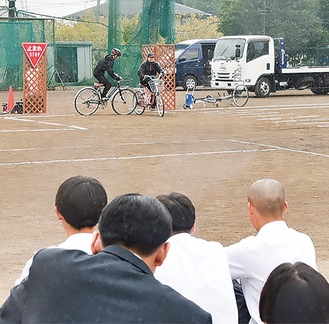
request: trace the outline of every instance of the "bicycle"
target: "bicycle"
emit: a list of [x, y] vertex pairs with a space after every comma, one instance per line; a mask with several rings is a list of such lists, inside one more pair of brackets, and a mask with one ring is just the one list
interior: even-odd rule
[[[47, 86], [48, 90], [55, 90], [56, 86], [56, 76], [60, 83], [61, 83], [63, 91], [64, 90], [66, 90], [66, 86], [64, 82], [62, 77], [64, 76], [64, 72], [57, 72], [59, 71], [55, 68], [52, 73], [48, 81]], [[54, 67], [52, 65], [48, 70], [47, 68], [47, 72], [52, 68]]]
[[132, 113], [135, 109], [137, 100], [136, 99], [135, 92], [127, 86], [123, 85], [123, 83], [131, 82], [131, 79], [127, 79], [118, 81], [116, 86], [111, 87], [110, 91], [108, 93], [105, 98], [101, 99], [101, 92], [104, 86], [102, 83], [94, 83], [93, 86], [88, 86], [81, 89], [76, 93], [74, 100], [74, 105], [76, 112], [82, 115], [91, 115], [95, 113], [100, 107], [105, 108], [112, 97], [111, 105], [114, 112], [119, 115], [128, 115]]
[[186, 101], [184, 105], [183, 106], [184, 109], [192, 109], [193, 106], [192, 103], [196, 103], [198, 101], [202, 101], [206, 103], [214, 103], [216, 104], [221, 101], [231, 99], [232, 103], [236, 106], [238, 107], [242, 107], [246, 105], [249, 99], [249, 92], [247, 88], [244, 84], [240, 84], [242, 85], [237, 85], [234, 90], [229, 92], [228, 95], [221, 96], [218, 92], [219, 97], [213, 97], [210, 95], [205, 96], [207, 97], [198, 98], [194, 98], [193, 94], [187, 94], [186, 97]]
[[135, 92], [136, 97], [137, 101], [135, 110], [136, 114], [141, 115], [142, 115], [147, 107], [149, 107], [152, 112], [151, 105], [154, 103], [149, 100], [151, 99], [156, 100], [156, 110], [159, 116], [163, 117], [165, 113], [164, 102], [162, 97], [161, 92], [163, 88], [163, 82], [161, 79], [157, 78], [153, 78], [153, 79], [149, 81], [149, 83], [153, 96], [151, 96], [150, 92], [147, 88], [147, 87], [140, 85], [144, 88], [137, 89]]

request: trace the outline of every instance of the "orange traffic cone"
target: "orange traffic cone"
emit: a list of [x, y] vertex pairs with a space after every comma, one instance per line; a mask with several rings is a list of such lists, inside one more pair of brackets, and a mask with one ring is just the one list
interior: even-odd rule
[[15, 105], [14, 95], [14, 91], [12, 87], [13, 86], [10, 86], [8, 95], [7, 108], [6, 112], [10, 112]]

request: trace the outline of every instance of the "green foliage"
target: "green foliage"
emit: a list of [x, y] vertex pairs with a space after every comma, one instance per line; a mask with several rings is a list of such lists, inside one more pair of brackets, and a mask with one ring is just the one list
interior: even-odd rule
[[222, 4], [220, 8], [220, 17], [219, 30], [226, 36], [244, 34], [245, 32], [243, 29], [244, 14], [244, 10], [241, 10], [241, 0], [223, 0]]
[[107, 30], [106, 19], [102, 16], [97, 23], [94, 15], [89, 15], [85, 17], [84, 16], [84, 20], [80, 22], [64, 21], [65, 22], [56, 21], [55, 28], [55, 41], [86, 41], [93, 42], [93, 47], [96, 49], [102, 49], [107, 48]]
[[[181, 41], [189, 39], [208, 38], [218, 38], [222, 36], [222, 33], [218, 32], [218, 27], [219, 19], [215, 16], [208, 17], [207, 19], [200, 19], [193, 15], [188, 18], [181, 17], [177, 17], [176, 30], [176, 43]], [[180, 20], [181, 24], [178, 23]]]
[[327, 0], [319, 0], [319, 17], [321, 18], [323, 27], [325, 28], [328, 33], [329, 31], [329, 1]]
[[284, 37], [288, 48], [293, 48], [297, 50], [307, 47], [318, 47], [327, 44], [329, 40], [322, 23], [323, 21], [319, 16], [319, 1], [324, 1], [323, 4], [327, 5], [327, 0], [284, 0], [286, 1], [278, 0], [223, 0], [220, 9], [220, 19], [219, 30], [225, 35], [234, 35], [263, 34], [275, 37]]
[[[108, 31], [106, 23], [107, 19], [103, 17], [100, 17], [98, 22], [96, 22], [96, 17], [92, 15], [84, 17], [83, 21], [77, 22], [67, 21], [61, 22], [57, 20], [55, 29], [56, 28], [55, 32], [56, 36], [56, 41], [88, 41], [93, 42], [94, 49], [107, 49], [107, 35]], [[123, 17], [122, 20], [122, 43], [126, 44], [130, 41], [133, 34], [137, 25], [138, 25], [139, 18], [137, 15], [131, 18]]]
[[135, 15], [135, 16], [131, 18], [123, 17], [122, 20], [122, 40], [124, 44], [126, 44], [130, 42], [136, 29], [138, 25], [139, 20], [139, 16], [137, 15]]

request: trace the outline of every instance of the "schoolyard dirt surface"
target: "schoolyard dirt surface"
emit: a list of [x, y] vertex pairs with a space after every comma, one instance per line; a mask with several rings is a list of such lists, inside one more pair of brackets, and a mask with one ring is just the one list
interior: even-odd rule
[[[285, 218], [289, 226], [310, 235], [315, 245], [319, 269], [329, 280], [329, 213], [329, 96], [315, 96], [308, 90], [276, 93], [265, 99], [255, 98], [253, 94], [246, 106], [242, 108], [233, 107], [230, 101], [222, 101], [218, 107], [208, 104], [197, 103], [192, 110], [184, 110], [185, 91], [177, 89], [176, 110], [168, 111], [162, 119], [152, 112], [147, 112], [143, 115], [116, 116], [110, 107], [100, 110], [93, 116], [80, 116], [74, 112], [73, 99], [78, 88], [70, 87], [65, 90], [59, 89], [47, 92], [47, 112], [43, 114], [9, 114], [0, 116], [0, 150], [1, 208], [0, 303], [5, 299], [27, 260], [39, 249], [62, 242], [65, 238], [65, 234], [54, 213], [54, 198], [59, 185], [70, 176], [81, 174], [98, 178], [106, 189], [110, 200], [120, 194], [131, 192], [153, 195], [174, 191], [182, 192], [190, 197], [197, 209], [197, 227], [196, 236], [221, 242], [225, 246], [234, 243], [255, 232], [248, 218], [246, 194], [250, 184], [261, 177], [274, 177], [284, 184], [289, 205]], [[217, 95], [216, 90], [200, 89], [194, 92], [195, 97], [201, 97], [207, 94]], [[6, 103], [8, 93], [0, 91], [0, 100]], [[23, 93], [15, 91], [15, 100], [19, 100]]]

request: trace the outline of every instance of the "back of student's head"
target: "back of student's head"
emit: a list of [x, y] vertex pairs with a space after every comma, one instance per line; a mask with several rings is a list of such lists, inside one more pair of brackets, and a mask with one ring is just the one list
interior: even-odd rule
[[278, 180], [270, 178], [263, 178], [256, 181], [250, 186], [247, 197], [249, 202], [256, 208], [261, 215], [271, 217], [275, 217], [282, 216], [285, 206], [285, 191], [284, 187]]
[[169, 213], [166, 209], [156, 198], [133, 193], [119, 196], [112, 200], [103, 210], [98, 224], [101, 240], [104, 246], [113, 245], [120, 245], [124, 247], [129, 248], [142, 255], [147, 256], [151, 254], [167, 240], [171, 234], [172, 221]]
[[107, 195], [105, 189], [99, 181], [91, 177], [84, 176], [78, 175], [80, 176], [75, 176], [68, 179], [61, 184], [57, 192], [55, 200], [55, 205], [67, 223], [77, 229], [80, 229], [86, 227], [92, 227], [97, 224], [102, 210], [107, 203]]
[[195, 208], [191, 201], [188, 197], [183, 194], [175, 192], [171, 192], [171, 193], [160, 195], [157, 198], [168, 210], [172, 218], [172, 227], [173, 233], [182, 232], [190, 232], [195, 223], [195, 219], [196, 217], [195, 212]]
[[329, 323], [329, 284], [323, 276], [311, 267], [302, 262], [298, 262], [294, 264], [288, 263], [283, 263], [273, 270], [269, 276], [265, 284], [261, 293], [259, 308], [260, 312], [260, 316], [263, 321], [269, 324], [274, 323]]

